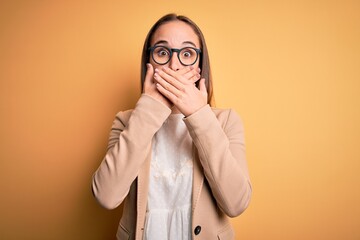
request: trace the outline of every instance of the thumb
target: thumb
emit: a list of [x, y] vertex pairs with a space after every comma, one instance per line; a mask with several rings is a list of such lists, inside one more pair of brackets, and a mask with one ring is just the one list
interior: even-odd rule
[[153, 66], [149, 63], [146, 64], [147, 68], [146, 75], [144, 81], [144, 85], [151, 84], [152, 82], [152, 80], [154, 72]]
[[202, 78], [199, 83], [199, 89], [201, 93], [206, 94], [207, 94], [207, 91], [205, 83], [205, 79], [203, 78]]

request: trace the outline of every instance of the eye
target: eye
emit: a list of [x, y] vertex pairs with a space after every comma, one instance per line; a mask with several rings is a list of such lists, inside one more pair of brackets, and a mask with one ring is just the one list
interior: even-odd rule
[[196, 57], [196, 51], [194, 49], [190, 48], [186, 48], [182, 50], [181, 53], [181, 57], [185, 59], [186, 58], [192, 58]]
[[192, 52], [188, 51], [187, 51], [183, 53], [183, 56], [187, 58], [191, 57], [192, 56]]
[[154, 52], [158, 57], [168, 57], [170, 54], [169, 50], [163, 47], [157, 47]]
[[161, 51], [160, 52], [159, 50], [158, 55], [163, 56], [169, 55], [168, 54], [168, 52], [164, 50]]

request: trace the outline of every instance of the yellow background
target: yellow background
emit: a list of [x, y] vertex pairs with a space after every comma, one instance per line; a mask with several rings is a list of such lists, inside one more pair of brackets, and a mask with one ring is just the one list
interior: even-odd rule
[[0, 239], [113, 239], [122, 209], [108, 211], [100, 207], [92, 197], [90, 187], [91, 177], [106, 151], [108, 134], [116, 111], [132, 108], [139, 96], [140, 55], [143, 42], [148, 30], [157, 19], [168, 12], [175, 12], [189, 16], [202, 28], [208, 43], [214, 79], [216, 106], [223, 108], [233, 107], [241, 116], [245, 125], [248, 162], [254, 190], [250, 207], [241, 217], [232, 220], [238, 239], [328, 239], [360, 239], [360, 2], [355, 0], [333, 1], [306, 0], [302, 1], [268, 1], [264, 0], [224, 1], [187, 0], [119, 1], [9, 1], [0, 2]]

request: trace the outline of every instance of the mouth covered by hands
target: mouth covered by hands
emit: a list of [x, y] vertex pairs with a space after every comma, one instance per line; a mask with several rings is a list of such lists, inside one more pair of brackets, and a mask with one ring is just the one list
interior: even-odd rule
[[[148, 94], [163, 103], [170, 108], [174, 106], [186, 117], [195, 112], [207, 104], [207, 92], [204, 78], [200, 79], [200, 69], [189, 66], [179, 70], [175, 71], [167, 67], [156, 68], [155, 71], [151, 64], [147, 64], [147, 71], [144, 83], [144, 93]], [[196, 87], [196, 82], [199, 82], [199, 88]]]
[[[200, 79], [200, 68], [196, 69], [192, 66], [188, 66], [178, 71], [175, 71], [167, 67], [157, 68], [155, 71], [154, 78], [158, 92], [162, 95], [176, 107], [185, 117], [190, 115], [198, 110], [207, 104], [207, 92], [204, 78]], [[199, 81], [199, 88], [196, 87], [196, 82]]]

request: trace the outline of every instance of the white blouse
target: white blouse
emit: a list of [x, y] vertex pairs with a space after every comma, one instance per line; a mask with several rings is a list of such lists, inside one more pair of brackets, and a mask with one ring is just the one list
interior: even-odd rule
[[152, 156], [150, 172], [148, 200], [145, 224], [144, 240], [186, 240], [191, 239], [191, 202], [193, 175], [192, 144], [192, 140], [184, 123], [182, 114], [171, 114], [159, 130], [154, 137], [154, 141], [152, 151]]

